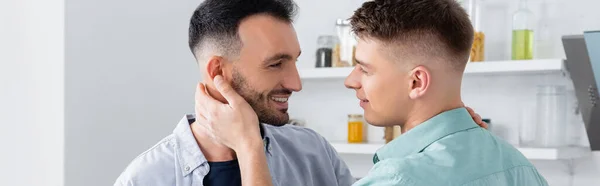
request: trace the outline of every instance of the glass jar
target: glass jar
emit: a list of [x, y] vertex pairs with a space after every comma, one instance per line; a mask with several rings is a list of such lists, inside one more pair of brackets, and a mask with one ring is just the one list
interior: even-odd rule
[[520, 115], [519, 134], [519, 146], [524, 147], [536, 147], [536, 132], [537, 128], [536, 113], [536, 108], [533, 102], [531, 104], [521, 105]]
[[352, 33], [350, 23], [348, 20], [338, 19], [336, 22], [336, 29], [339, 41], [339, 44], [335, 47], [333, 52], [335, 56], [339, 57], [339, 60], [332, 64], [333, 67], [346, 67], [353, 66], [353, 64], [356, 64], [354, 56], [355, 50], [356, 41], [354, 36]]
[[338, 43], [338, 39], [336, 36], [326, 35], [321, 35], [323, 36], [319, 36], [317, 41], [316, 62], [315, 67], [319, 68], [322, 67], [331, 67], [335, 60], [336, 62], [334, 63], [338, 63], [339, 59], [337, 56], [333, 56], [333, 49]]
[[389, 127], [385, 127], [384, 131], [384, 135], [385, 143], [388, 143], [396, 138], [402, 134], [401, 127], [399, 126], [387, 126]]
[[474, 28], [474, 38], [471, 50], [469, 62], [480, 62], [485, 60], [484, 56], [485, 54], [484, 45], [485, 47], [485, 35], [482, 29], [481, 19], [481, 10], [483, 6], [483, 0], [463, 0], [463, 6], [467, 12], [471, 20], [471, 22]]
[[566, 112], [567, 114], [566, 89], [564, 86], [545, 85], [543, 86], [538, 86], [536, 107], [537, 127], [535, 136], [536, 138], [535, 145], [542, 147], [559, 147], [567, 145], [566, 131], [567, 127]]
[[363, 115], [359, 114], [349, 114], [348, 117], [348, 142], [351, 143], [360, 143], [364, 141], [364, 129], [365, 127], [364, 122]]

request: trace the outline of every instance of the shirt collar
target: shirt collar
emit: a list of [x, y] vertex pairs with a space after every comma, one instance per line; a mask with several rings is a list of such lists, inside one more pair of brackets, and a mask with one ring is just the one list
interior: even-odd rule
[[184, 176], [190, 173], [195, 169], [207, 161], [200, 149], [192, 132], [190, 125], [190, 121], [194, 120], [196, 116], [189, 114], [183, 117], [179, 122], [173, 132], [173, 133], [176, 138], [176, 144], [175, 148], [178, 153], [181, 160], [179, 162], [181, 170]]
[[384, 146], [377, 151], [374, 157], [374, 164], [381, 160], [394, 157], [403, 157], [420, 152], [433, 143], [444, 137], [460, 131], [478, 127], [468, 112], [465, 108], [458, 108], [452, 110], [446, 111], [439, 114], [418, 125], [404, 134], [401, 135]]
[[[191, 114], [187, 114], [180, 120], [173, 132], [174, 136], [177, 138], [176, 151], [180, 154], [179, 158], [183, 161], [179, 161], [180, 165], [182, 171], [184, 176], [190, 173], [204, 163], [208, 162], [205, 157], [201, 151], [195, 138], [191, 130], [190, 124], [195, 120], [195, 115]], [[271, 145], [269, 140], [273, 139], [273, 135], [267, 130], [266, 124], [261, 124], [260, 129], [261, 135], [263, 139], [263, 143], [266, 150]]]

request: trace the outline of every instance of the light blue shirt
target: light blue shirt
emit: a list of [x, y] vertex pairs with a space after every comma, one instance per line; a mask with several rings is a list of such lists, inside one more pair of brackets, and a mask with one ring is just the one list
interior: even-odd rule
[[377, 151], [374, 157], [374, 166], [370, 171], [367, 176], [355, 183], [356, 186], [376, 185], [413, 186], [543, 186], [548, 185], [545, 179], [541, 176], [533, 165], [516, 149], [509, 144], [493, 135], [486, 130], [478, 126], [472, 119], [466, 109], [460, 108], [444, 112], [415, 127], [392, 141]]
[[[272, 183], [276, 186], [349, 186], [355, 181], [346, 165], [340, 158], [334, 148], [321, 136], [312, 130], [291, 125], [285, 125], [279, 127], [263, 124], [263, 139], [270, 173], [272, 177]], [[172, 134], [163, 139], [154, 146], [134, 159], [122, 173], [116, 181], [114, 186], [202, 186], [204, 177], [208, 174], [210, 169], [206, 159], [199, 147], [191, 131], [190, 122], [195, 117], [191, 115], [186, 115], [179, 123]]]

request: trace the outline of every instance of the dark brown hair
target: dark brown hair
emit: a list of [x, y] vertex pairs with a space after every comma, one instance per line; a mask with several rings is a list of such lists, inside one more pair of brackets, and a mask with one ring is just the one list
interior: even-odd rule
[[238, 32], [238, 28], [243, 19], [255, 15], [266, 14], [283, 21], [290, 23], [292, 22], [297, 10], [296, 4], [291, 0], [204, 0], [197, 8], [194, 12], [190, 20], [189, 29], [189, 47], [196, 58], [197, 50], [203, 50], [202, 45], [208, 45], [216, 48], [225, 54], [238, 53], [241, 46], [241, 42], [237, 36]]
[[474, 35], [474, 31], [468, 16], [464, 9], [454, 0], [375, 0], [373, 1], [365, 2], [354, 14], [350, 19], [351, 25], [354, 32], [359, 38], [363, 38], [375, 39], [386, 44], [402, 43], [418, 50], [422, 52], [426, 55], [442, 56], [451, 61], [463, 70], [469, 57]]

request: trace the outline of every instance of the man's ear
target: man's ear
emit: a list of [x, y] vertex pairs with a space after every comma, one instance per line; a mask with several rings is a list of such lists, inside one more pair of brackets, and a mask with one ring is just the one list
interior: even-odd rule
[[428, 89], [430, 85], [431, 81], [430, 72], [426, 67], [422, 66], [418, 66], [409, 72], [409, 97], [412, 99], [416, 99], [424, 95]]
[[208, 60], [206, 66], [206, 71], [211, 80], [214, 79], [215, 76], [219, 75], [223, 75], [223, 68], [225, 61], [225, 60], [223, 57], [219, 56], [211, 56]]

